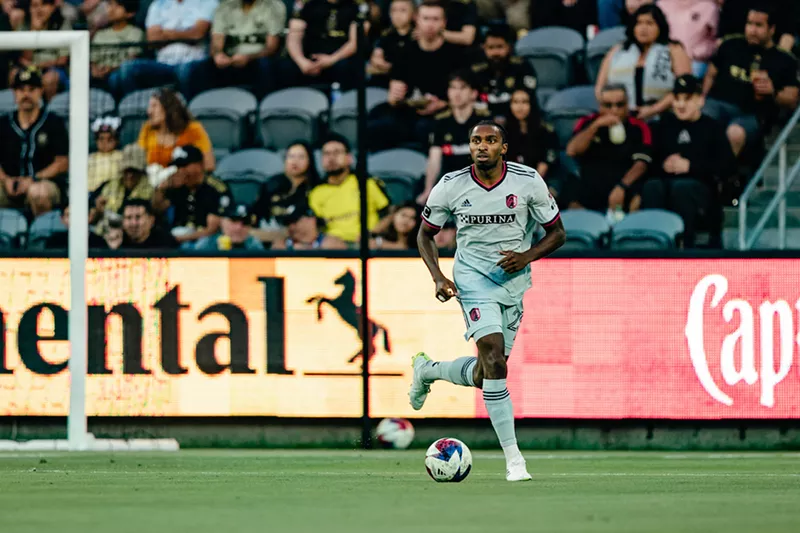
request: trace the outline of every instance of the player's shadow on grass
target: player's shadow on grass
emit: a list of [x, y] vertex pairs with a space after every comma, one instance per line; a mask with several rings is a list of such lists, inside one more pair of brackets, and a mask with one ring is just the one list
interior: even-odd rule
[[[342, 292], [336, 297], [332, 299], [320, 294], [307, 298], [306, 303], [316, 303], [318, 321], [323, 320], [322, 309], [323, 304], [328, 304], [336, 311], [344, 322], [357, 331], [360, 340], [364, 338], [361, 326], [361, 307], [355, 304], [356, 280], [352, 272], [348, 269], [345, 273], [335, 280], [334, 283], [343, 287]], [[389, 331], [383, 326], [369, 319], [368, 325], [370, 333], [371, 347], [370, 359], [375, 355], [375, 339], [379, 333], [383, 333], [383, 347], [387, 353], [391, 353]], [[361, 349], [349, 359], [347, 363], [352, 363], [364, 356]]]

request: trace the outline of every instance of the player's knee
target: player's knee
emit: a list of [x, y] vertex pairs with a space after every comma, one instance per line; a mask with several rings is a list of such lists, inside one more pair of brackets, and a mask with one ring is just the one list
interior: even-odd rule
[[492, 334], [482, 338], [477, 341], [479, 353], [480, 361], [483, 368], [483, 377], [487, 379], [502, 379], [506, 377], [507, 371], [504, 342], [502, 335], [498, 334], [496, 335]]

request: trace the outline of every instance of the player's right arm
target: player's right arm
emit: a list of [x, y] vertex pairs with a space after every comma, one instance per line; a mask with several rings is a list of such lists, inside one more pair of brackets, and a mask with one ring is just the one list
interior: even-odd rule
[[444, 275], [439, 265], [438, 249], [435, 243], [434, 238], [446, 221], [451, 213], [444, 191], [444, 182], [442, 181], [434, 187], [423, 210], [422, 217], [422, 223], [417, 238], [418, 249], [423, 260], [430, 273], [435, 284], [436, 296], [440, 301], [445, 302], [458, 294], [455, 284]]

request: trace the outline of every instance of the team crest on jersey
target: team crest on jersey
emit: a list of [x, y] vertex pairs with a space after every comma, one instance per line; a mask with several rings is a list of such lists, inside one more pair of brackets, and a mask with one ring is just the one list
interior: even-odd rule
[[513, 209], [517, 207], [518, 203], [518, 198], [515, 194], [510, 194], [506, 196], [506, 204], [508, 208]]
[[479, 308], [472, 308], [469, 313], [470, 319], [474, 322], [480, 320], [481, 316]]

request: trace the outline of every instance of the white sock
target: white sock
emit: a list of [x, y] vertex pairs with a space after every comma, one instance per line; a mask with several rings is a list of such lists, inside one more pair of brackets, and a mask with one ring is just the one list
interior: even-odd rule
[[483, 396], [486, 408], [493, 426], [503, 449], [507, 464], [514, 462], [522, 458], [515, 435], [513, 405], [507, 387], [507, 379], [483, 379]]
[[433, 381], [438, 380], [444, 380], [457, 385], [470, 387], [474, 387], [473, 376], [473, 372], [477, 361], [477, 357], [462, 357], [453, 361], [445, 362], [434, 362], [427, 365], [422, 374], [424, 379]]

